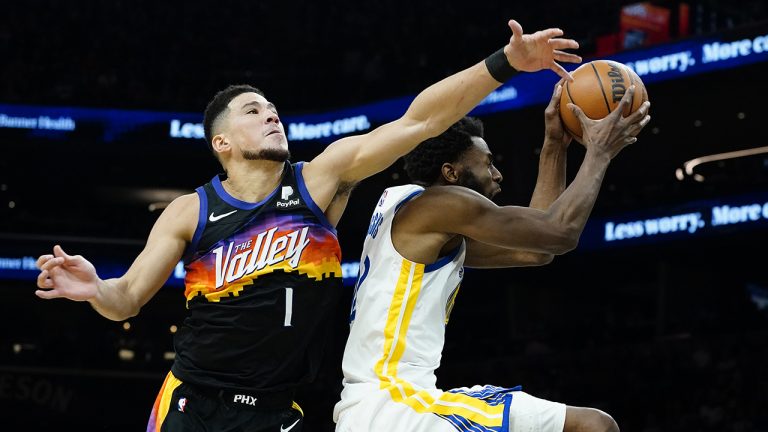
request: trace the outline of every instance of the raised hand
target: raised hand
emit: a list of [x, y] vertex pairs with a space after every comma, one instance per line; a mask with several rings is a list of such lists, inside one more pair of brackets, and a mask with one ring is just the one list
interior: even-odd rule
[[561, 29], [552, 28], [536, 32], [532, 34], [524, 34], [521, 26], [516, 20], [510, 20], [508, 24], [513, 33], [509, 43], [504, 48], [504, 52], [511, 66], [519, 71], [533, 72], [545, 69], [551, 69], [561, 77], [570, 81], [574, 80], [571, 76], [558, 62], [580, 63], [582, 60], [580, 56], [562, 51], [566, 49], [575, 49], [580, 47], [575, 40], [558, 38], [564, 34]]
[[545, 141], [565, 147], [570, 144], [572, 137], [565, 129], [560, 114], [560, 97], [563, 89], [564, 79], [561, 79], [556, 85], [553, 94], [544, 114], [545, 120]]
[[588, 151], [594, 151], [605, 152], [612, 160], [624, 147], [637, 141], [636, 137], [650, 120], [651, 116], [647, 115], [650, 105], [649, 101], [644, 102], [638, 110], [626, 117], [622, 114], [630, 104], [636, 87], [632, 85], [625, 93], [620, 102], [612, 112], [604, 118], [599, 120], [593, 120], [587, 117], [577, 105], [569, 103], [568, 106], [580, 122], [583, 130], [581, 141]]
[[42, 299], [65, 298], [77, 301], [85, 301], [94, 298], [98, 293], [98, 285], [99, 279], [94, 266], [82, 256], [71, 256], [65, 253], [61, 247], [56, 245], [53, 250], [53, 254], [43, 255], [39, 257], [36, 264], [41, 271], [37, 279], [37, 285], [40, 289], [34, 293]]

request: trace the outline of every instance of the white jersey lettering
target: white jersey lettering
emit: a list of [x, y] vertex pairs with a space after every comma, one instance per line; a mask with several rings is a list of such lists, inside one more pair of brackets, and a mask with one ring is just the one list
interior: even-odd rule
[[[229, 284], [266, 267], [275, 265], [285, 261], [293, 269], [297, 268], [303, 252], [310, 242], [307, 238], [309, 227], [305, 227], [275, 238], [278, 228], [274, 227], [257, 235], [254, 243], [250, 241], [235, 248], [234, 242], [229, 243], [226, 254], [224, 254], [224, 245], [213, 250], [215, 257], [216, 283], [216, 289], [222, 288], [225, 282]], [[250, 246], [254, 246], [247, 249], [242, 246]]]

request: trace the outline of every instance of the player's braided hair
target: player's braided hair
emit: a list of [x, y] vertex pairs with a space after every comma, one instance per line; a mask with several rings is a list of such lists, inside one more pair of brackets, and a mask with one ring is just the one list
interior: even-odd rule
[[437, 182], [441, 175], [441, 168], [444, 163], [454, 163], [458, 161], [463, 152], [470, 148], [472, 144], [471, 137], [483, 137], [483, 124], [479, 119], [466, 116], [453, 125], [439, 136], [428, 139], [421, 143], [412, 151], [404, 157], [405, 169], [412, 182], [424, 186], [428, 186]]
[[214, 124], [221, 114], [228, 110], [228, 105], [233, 99], [241, 94], [253, 92], [265, 97], [262, 91], [250, 85], [241, 84], [239, 85], [231, 85], [217, 93], [208, 104], [205, 110], [203, 123], [204, 127], [204, 132], [208, 147], [213, 153], [212, 142], [213, 134], [212, 129]]

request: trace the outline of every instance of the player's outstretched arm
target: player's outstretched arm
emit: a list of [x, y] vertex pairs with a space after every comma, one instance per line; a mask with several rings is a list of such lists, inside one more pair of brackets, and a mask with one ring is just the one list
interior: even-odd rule
[[[334, 193], [339, 184], [357, 182], [383, 170], [428, 138], [439, 135], [473, 108], [484, 98], [501, 84], [494, 76], [499, 76], [498, 70], [484, 61], [432, 85], [417, 96], [402, 117], [363, 135], [344, 138], [332, 144], [321, 154], [305, 166], [304, 170], [309, 188], [318, 202], [329, 190]], [[559, 29], [549, 29], [526, 35], [516, 21], [510, 20], [509, 25], [513, 33], [508, 44], [503, 49], [503, 54], [496, 53], [494, 59], [505, 57], [509, 67], [519, 71], [535, 71], [543, 69], [551, 69], [564, 76], [568, 75], [557, 62], [580, 62], [580, 57], [562, 51], [566, 49], [577, 48], [578, 44], [573, 40], [559, 38], [564, 33]]]
[[99, 278], [95, 268], [88, 260], [78, 255], [69, 255], [58, 245], [54, 247], [53, 254], [41, 255], [36, 262], [40, 271], [37, 280], [37, 296], [44, 299], [65, 298], [76, 301], [88, 301], [100, 314], [109, 319], [119, 321], [136, 315], [140, 309], [163, 285], [180, 259], [187, 243], [193, 235], [196, 223], [199, 203], [196, 193], [180, 197], [173, 201], [160, 216], [152, 229], [145, 247], [126, 273], [120, 278], [103, 280]]

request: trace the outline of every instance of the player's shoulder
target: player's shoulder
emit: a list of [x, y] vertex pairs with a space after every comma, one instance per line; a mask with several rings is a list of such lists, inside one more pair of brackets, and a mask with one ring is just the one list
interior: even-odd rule
[[172, 207], [177, 210], [188, 210], [192, 209], [196, 212], [200, 202], [199, 195], [195, 192], [191, 193], [185, 194], [179, 196], [172, 200], [168, 207], [168, 209]]
[[416, 197], [410, 200], [400, 209], [398, 218], [401, 220], [413, 218], [422, 222], [432, 223], [433, 222], [440, 223], [459, 218], [471, 217], [486, 208], [488, 199], [474, 190], [459, 186], [429, 186]]
[[466, 187], [451, 185], [446, 185], [444, 186], [432, 186], [425, 189], [421, 196], [423, 198], [423, 202], [430, 201], [430, 202], [437, 201], [445, 203], [447, 205], [463, 205], [471, 201], [479, 199], [484, 199], [483, 195], [473, 190]]
[[200, 200], [197, 193], [183, 194], [171, 201], [160, 216], [156, 224], [156, 228], [167, 233], [172, 233], [187, 241], [191, 240], [193, 234], [198, 224], [198, 220], [200, 211]]
[[196, 221], [200, 210], [200, 199], [197, 193], [193, 192], [194, 193], [185, 194], [177, 197], [171, 201], [163, 212], [163, 215], [166, 219], [170, 217], [181, 222], [185, 220], [192, 220]]

